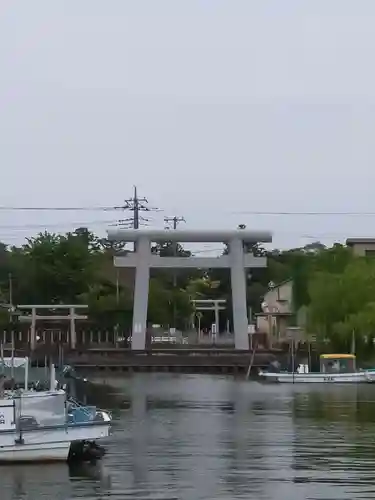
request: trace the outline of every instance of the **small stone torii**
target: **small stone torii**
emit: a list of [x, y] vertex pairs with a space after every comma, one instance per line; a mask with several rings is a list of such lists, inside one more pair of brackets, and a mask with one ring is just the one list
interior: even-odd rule
[[[37, 320], [58, 321], [69, 321], [70, 325], [70, 346], [75, 350], [77, 341], [76, 336], [76, 327], [75, 320], [87, 320], [89, 316], [76, 313], [77, 309], [83, 310], [88, 308], [88, 305], [79, 304], [71, 305], [62, 304], [36, 305], [25, 305], [17, 305], [17, 310], [31, 311], [31, 314], [27, 314], [19, 315], [19, 320], [22, 322], [30, 322], [31, 326], [30, 331], [30, 349], [34, 350], [37, 342], [36, 331], [36, 324]], [[68, 310], [68, 314], [64, 315], [60, 314], [38, 314], [37, 310], [54, 310], [52, 309]]]
[[[226, 310], [225, 303], [226, 305], [226, 299], [193, 299], [191, 301], [194, 306], [196, 312], [207, 311], [213, 311], [214, 313], [215, 322], [213, 324], [215, 329], [212, 333], [219, 334], [219, 315], [220, 311]], [[201, 333], [199, 328], [198, 334]]]
[[[108, 241], [136, 242], [134, 253], [124, 256], [114, 256], [114, 267], [130, 267], [135, 268], [135, 280], [132, 335], [132, 350], [145, 350], [146, 340], [147, 317], [150, 268], [229, 268], [231, 275], [234, 332], [235, 342], [235, 348], [239, 350], [249, 349], [248, 332], [248, 321], [246, 297], [246, 282], [245, 269], [266, 267], [267, 263], [266, 257], [255, 257], [252, 253], [244, 253], [244, 243], [272, 242], [272, 234], [267, 231], [251, 231], [243, 229], [229, 230], [176, 230], [172, 231], [158, 230], [125, 229], [108, 231]], [[229, 254], [218, 257], [163, 257], [151, 253], [151, 243], [166, 242], [164, 241], [181, 242], [223, 242], [227, 244], [229, 249]]]

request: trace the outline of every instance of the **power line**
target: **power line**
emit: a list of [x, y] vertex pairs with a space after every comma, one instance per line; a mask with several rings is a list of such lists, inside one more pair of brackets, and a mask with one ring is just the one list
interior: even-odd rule
[[375, 212], [320, 212], [316, 211], [306, 212], [279, 211], [270, 212], [251, 211], [244, 211], [240, 212], [230, 212], [233, 214], [251, 215], [268, 216], [284, 216], [282, 215], [289, 216], [375, 216]]
[[[137, 201], [139, 205], [139, 210], [154, 211], [164, 211], [158, 208], [151, 208], [147, 206], [148, 202], [147, 198], [138, 198], [137, 193], [137, 188], [134, 186], [134, 193], [133, 197], [126, 200], [122, 206], [72, 206], [68, 207], [64, 206], [20, 206], [6, 205], [0, 206], [0, 211], [74, 211], [115, 211], [128, 209], [133, 210], [137, 208]], [[269, 216], [277, 216], [281, 215], [288, 216], [375, 216], [375, 212], [369, 211], [271, 211], [249, 210], [242, 211], [231, 211], [226, 213], [233, 214]]]
[[111, 225], [118, 221], [111, 219], [113, 220], [102, 220], [80, 221], [67, 221], [56, 223], [35, 224], [15, 225], [0, 225], [0, 230], [22, 231], [26, 231], [31, 229], [58, 228], [70, 226], [79, 227], [83, 227], [95, 225]]
[[[132, 198], [125, 200], [124, 205], [120, 206], [73, 206], [69, 207], [55, 206], [11, 206], [13, 205], [7, 206], [6, 205], [0, 206], [0, 211], [40, 211], [51, 212], [60, 211], [64, 212], [75, 211], [100, 211], [105, 212], [123, 210], [132, 210], [136, 209], [137, 199], [139, 204], [139, 211], [145, 210], [148, 211], [155, 211], [159, 212], [164, 210], [157, 208], [153, 208], [147, 207], [148, 201], [146, 198], [137, 198], [136, 187], [134, 187], [135, 193]], [[278, 216], [366, 216], [373, 217], [375, 216], [375, 212], [367, 211], [264, 211], [247, 210], [243, 211], [234, 211], [226, 212], [227, 214], [238, 215]]]
[[113, 211], [118, 210], [119, 207], [93, 206], [67, 207], [51, 207], [41, 206], [37, 207], [23, 206], [0, 206], [0, 211], [59, 211]]

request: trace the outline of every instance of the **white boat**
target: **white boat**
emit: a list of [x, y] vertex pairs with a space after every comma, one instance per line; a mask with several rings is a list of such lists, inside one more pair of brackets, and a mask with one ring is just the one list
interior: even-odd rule
[[258, 374], [262, 379], [270, 382], [283, 383], [366, 383], [375, 382], [375, 372], [360, 370], [356, 371], [356, 359], [355, 355], [349, 354], [326, 354], [320, 356], [320, 372], [309, 372], [306, 368], [302, 370], [301, 369], [294, 373], [288, 372], [270, 372], [262, 371]]
[[4, 391], [0, 398], [0, 462], [55, 461], [67, 461], [72, 452], [87, 443], [94, 442], [109, 435], [111, 422], [111, 415], [107, 412], [91, 406], [83, 406], [74, 401], [67, 400], [65, 391], [55, 389], [54, 368], [52, 364], [51, 371], [50, 391], [29, 391], [27, 378], [28, 366], [28, 361], [25, 361], [25, 390]]

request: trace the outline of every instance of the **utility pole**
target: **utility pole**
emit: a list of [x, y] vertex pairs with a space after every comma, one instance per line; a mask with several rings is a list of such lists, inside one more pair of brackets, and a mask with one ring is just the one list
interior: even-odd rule
[[[171, 221], [173, 224], [173, 230], [176, 230], [179, 223], [182, 222], [186, 222], [184, 218], [185, 217], [181, 217], [176, 216], [172, 217], [164, 217], [164, 222], [168, 225]], [[177, 256], [178, 243], [176, 242], [174, 242], [173, 249], [173, 256]]]
[[128, 210], [132, 212], [132, 217], [127, 218], [119, 221], [119, 224], [123, 226], [130, 226], [134, 229], [139, 229], [140, 225], [147, 225], [148, 219], [141, 216], [140, 213], [143, 211], [148, 212], [157, 210], [157, 209], [149, 207], [147, 198], [139, 198], [138, 195], [136, 186], [134, 186], [134, 190], [133, 197], [124, 200], [124, 205], [119, 207], [114, 207], [122, 210]]
[[[147, 198], [139, 198], [138, 195], [136, 186], [134, 186], [134, 190], [133, 197], [124, 200], [124, 205], [113, 208], [120, 210], [128, 210], [132, 212], [132, 217], [120, 220], [114, 225], [123, 227], [128, 228], [139, 229], [140, 225], [148, 226], [149, 219], [141, 216], [139, 212], [145, 211], [149, 212], [159, 210], [153, 207], [149, 207]], [[136, 243], [134, 243], [134, 252], [136, 249]]]
[[8, 274], [9, 292], [9, 305], [10, 311], [12, 311], [13, 305], [13, 280], [12, 273], [10, 273]]
[[[182, 222], [186, 222], [184, 218], [184, 217], [175, 216], [173, 217], [164, 217], [164, 222], [168, 225], [171, 221], [173, 224], [173, 230], [176, 230], [179, 223]], [[176, 304], [174, 299], [173, 301], [173, 322], [174, 328], [176, 325]], [[175, 268], [173, 271], [173, 288], [176, 289], [177, 285], [177, 274]], [[173, 247], [173, 256], [177, 256], [178, 244], [177, 242], [174, 242]]]
[[11, 336], [12, 352], [11, 359], [12, 357], [11, 372], [11, 376], [13, 380], [14, 378], [14, 358], [15, 344], [14, 339], [13, 318], [13, 308], [14, 310], [13, 303], [13, 280], [12, 273], [8, 273], [9, 289], [9, 325], [11, 329]]
[[186, 222], [184, 218], [185, 217], [181, 217], [176, 216], [172, 217], [164, 217], [164, 222], [167, 224], [171, 222], [173, 222], [173, 229], [176, 230], [179, 223], [182, 222]]
[[143, 210], [148, 211], [149, 209], [144, 205], [141, 203], [146, 203], [148, 202], [146, 198], [139, 199], [137, 193], [137, 188], [138, 187], [134, 186], [134, 195], [132, 200], [128, 201], [128, 204], [133, 202], [133, 205], [129, 208], [133, 210], [133, 228], [135, 229], [139, 229], [139, 214], [141, 210]]

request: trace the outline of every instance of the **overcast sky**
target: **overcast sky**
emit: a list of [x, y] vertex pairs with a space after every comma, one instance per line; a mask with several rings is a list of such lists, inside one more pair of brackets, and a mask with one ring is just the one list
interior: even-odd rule
[[[137, 184], [140, 196], [148, 196], [151, 205], [164, 210], [153, 214], [153, 224], [161, 225], [164, 215], [184, 215], [190, 228], [233, 227], [242, 222], [250, 227], [274, 230], [274, 246], [296, 246], [318, 239], [326, 243], [352, 236], [375, 236], [375, 216], [258, 216], [244, 212], [312, 212], [375, 211], [374, 193], [375, 169], [375, 0], [0, 0], [0, 206], [116, 206], [132, 194], [133, 184]], [[96, 212], [0, 212], [0, 239], [16, 244], [39, 229], [66, 230], [85, 223], [102, 234], [108, 223], [126, 215]]]

